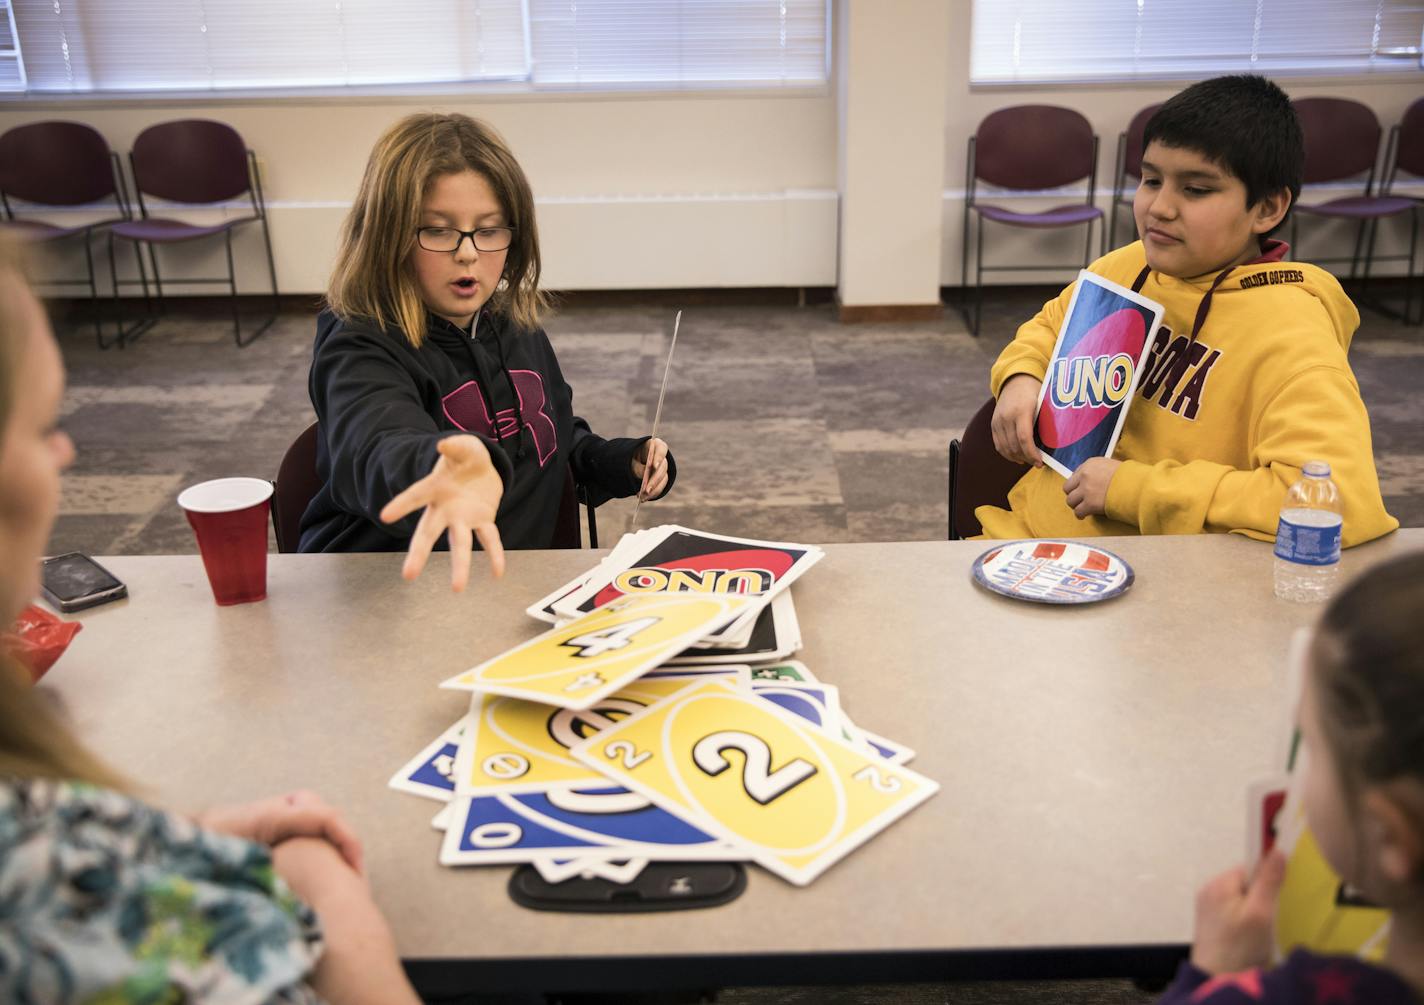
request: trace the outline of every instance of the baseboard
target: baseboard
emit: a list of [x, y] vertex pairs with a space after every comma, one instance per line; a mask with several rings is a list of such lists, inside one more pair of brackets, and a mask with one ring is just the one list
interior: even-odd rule
[[839, 305], [839, 322], [845, 324], [876, 323], [893, 323], [939, 321], [944, 317], [944, 308], [942, 304], [926, 304]]

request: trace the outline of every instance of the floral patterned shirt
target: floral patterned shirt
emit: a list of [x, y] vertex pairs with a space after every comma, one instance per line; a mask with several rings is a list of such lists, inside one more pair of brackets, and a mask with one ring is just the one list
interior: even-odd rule
[[323, 948], [315, 912], [297, 899], [275, 872], [269, 850], [246, 840], [204, 830], [181, 816], [160, 811], [120, 793], [77, 783], [0, 778], [0, 1000], [28, 1005], [173, 1005], [194, 1002], [306, 1004], [320, 1001], [305, 982]]

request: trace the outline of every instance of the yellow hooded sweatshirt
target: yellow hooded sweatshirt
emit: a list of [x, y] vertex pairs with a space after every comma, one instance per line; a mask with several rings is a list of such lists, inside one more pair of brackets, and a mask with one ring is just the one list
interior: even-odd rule
[[[985, 505], [975, 511], [988, 538], [1232, 532], [1271, 542], [1286, 492], [1309, 460], [1327, 460], [1344, 502], [1343, 545], [1349, 548], [1397, 529], [1399, 522], [1385, 511], [1374, 462], [1368, 416], [1346, 354], [1360, 316], [1332, 274], [1310, 264], [1272, 260], [1285, 250], [1279, 242], [1262, 260], [1189, 281], [1150, 271], [1140, 292], [1164, 306], [1163, 325], [1154, 338], [1114, 456], [1123, 461], [1108, 486], [1105, 517], [1076, 518], [1066, 501], [1063, 478], [1047, 467], [1032, 469], [1009, 492], [1010, 511]], [[991, 393], [996, 397], [1009, 377], [1026, 373], [1041, 381], [1072, 294], [1072, 284], [1020, 329], [991, 370]], [[1140, 240], [1095, 261], [1090, 270], [1130, 288], [1147, 266]]]

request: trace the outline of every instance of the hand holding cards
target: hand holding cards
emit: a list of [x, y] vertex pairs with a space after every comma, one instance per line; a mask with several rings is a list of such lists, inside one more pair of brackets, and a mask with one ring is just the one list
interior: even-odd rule
[[1079, 275], [1040, 390], [1034, 437], [1044, 463], [1067, 478], [1089, 457], [1111, 457], [1141, 376], [1142, 365], [1164, 312], [1160, 304], [1084, 269]]

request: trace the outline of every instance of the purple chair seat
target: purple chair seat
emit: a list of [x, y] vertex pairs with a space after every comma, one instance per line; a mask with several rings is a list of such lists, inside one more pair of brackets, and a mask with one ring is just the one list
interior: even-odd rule
[[0, 223], [0, 229], [18, 236], [23, 240], [35, 242], [45, 242], [63, 239], [81, 234], [90, 229], [90, 225], [71, 227], [62, 227], [41, 221], [40, 220], [11, 220]]
[[172, 243], [221, 234], [239, 224], [251, 221], [257, 217], [245, 217], [227, 220], [211, 225], [198, 225], [177, 220], [161, 218], [141, 218], [117, 224], [112, 228], [114, 235], [125, 239], [156, 243]]
[[1101, 218], [1104, 214], [1096, 207], [1083, 204], [1071, 204], [1036, 213], [1024, 213], [992, 205], [976, 204], [972, 207], [985, 218], [1014, 226], [1052, 228], [1085, 223]]
[[1367, 219], [1389, 216], [1412, 209], [1417, 205], [1415, 199], [1399, 196], [1355, 196], [1337, 199], [1314, 205], [1300, 205], [1295, 208], [1297, 212], [1330, 217], [1357, 219]]

